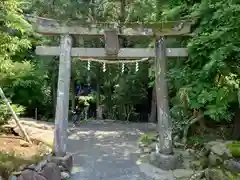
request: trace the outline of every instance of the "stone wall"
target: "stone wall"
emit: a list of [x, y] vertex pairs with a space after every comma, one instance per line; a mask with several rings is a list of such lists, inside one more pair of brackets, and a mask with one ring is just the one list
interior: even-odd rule
[[[225, 141], [221, 140], [215, 140], [217, 141], [212, 141], [204, 144], [204, 147], [200, 149], [193, 149], [175, 148], [175, 153], [180, 155], [182, 160], [181, 166], [179, 165], [174, 169], [168, 171], [161, 169], [158, 176], [160, 180], [163, 173], [168, 173], [169, 176], [173, 177], [173, 179], [183, 180], [188, 179], [201, 180], [199, 179], [206, 180], [240, 180], [240, 142]], [[154, 142], [153, 143], [146, 145], [140, 143], [139, 147], [140, 147], [141, 152], [145, 155], [141, 156], [144, 157], [146, 162], [156, 167], [163, 162], [159, 162], [159, 154], [155, 153]], [[158, 179], [156, 174], [154, 179]]]
[[73, 162], [72, 156], [71, 155], [67, 155], [64, 157], [57, 157], [50, 155], [48, 155], [45, 160], [42, 161], [37, 164], [33, 164], [22, 169], [22, 171], [13, 173], [9, 180], [65, 180], [70, 179]]

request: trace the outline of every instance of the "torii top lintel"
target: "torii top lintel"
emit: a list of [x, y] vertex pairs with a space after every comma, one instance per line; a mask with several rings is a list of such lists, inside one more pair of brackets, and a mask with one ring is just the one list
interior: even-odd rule
[[[54, 19], [50, 19], [28, 15], [24, 15], [26, 19], [33, 23], [34, 29], [39, 33], [48, 35], [71, 34], [75, 35], [94, 36], [104, 36], [106, 29], [117, 29], [118, 35], [125, 36], [169, 36], [188, 35], [190, 32], [190, 28], [193, 23], [193, 21], [188, 20], [164, 22], [160, 23], [147, 23], [149, 24], [131, 23], [118, 24], [114, 23], [98, 23], [98, 24], [73, 22], [65, 23]], [[121, 27], [122, 33], [119, 33], [119, 26]]]

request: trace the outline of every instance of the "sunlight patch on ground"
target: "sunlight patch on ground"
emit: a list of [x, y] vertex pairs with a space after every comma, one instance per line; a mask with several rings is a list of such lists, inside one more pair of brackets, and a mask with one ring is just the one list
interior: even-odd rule
[[74, 166], [72, 169], [72, 174], [78, 173], [84, 171], [82, 170], [81, 169], [78, 165], [78, 167]]

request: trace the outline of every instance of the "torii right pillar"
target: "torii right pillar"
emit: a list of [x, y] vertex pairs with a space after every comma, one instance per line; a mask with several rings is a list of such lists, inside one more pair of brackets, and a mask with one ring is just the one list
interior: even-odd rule
[[151, 153], [150, 158], [150, 162], [154, 165], [159, 167], [165, 170], [172, 170], [180, 167], [182, 163], [180, 159], [180, 155], [178, 155], [173, 152], [172, 133], [172, 124], [171, 119], [169, 113], [168, 90], [166, 74], [167, 70], [167, 65], [166, 46], [165, 37], [161, 36], [156, 42], [156, 47], [155, 45], [156, 50], [155, 67], [155, 83], [156, 87], [157, 105], [158, 132], [158, 141], [156, 145], [156, 152]]

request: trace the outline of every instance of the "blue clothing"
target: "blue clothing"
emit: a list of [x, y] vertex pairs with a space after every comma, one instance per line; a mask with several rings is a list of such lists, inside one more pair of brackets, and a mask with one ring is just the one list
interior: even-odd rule
[[83, 87], [82, 91], [83, 89], [83, 93], [80, 95], [87, 96], [91, 93], [91, 88], [89, 87]]
[[78, 96], [82, 95], [80, 94], [82, 90], [82, 89], [81, 85], [77, 85], [76, 88], [76, 95]]

